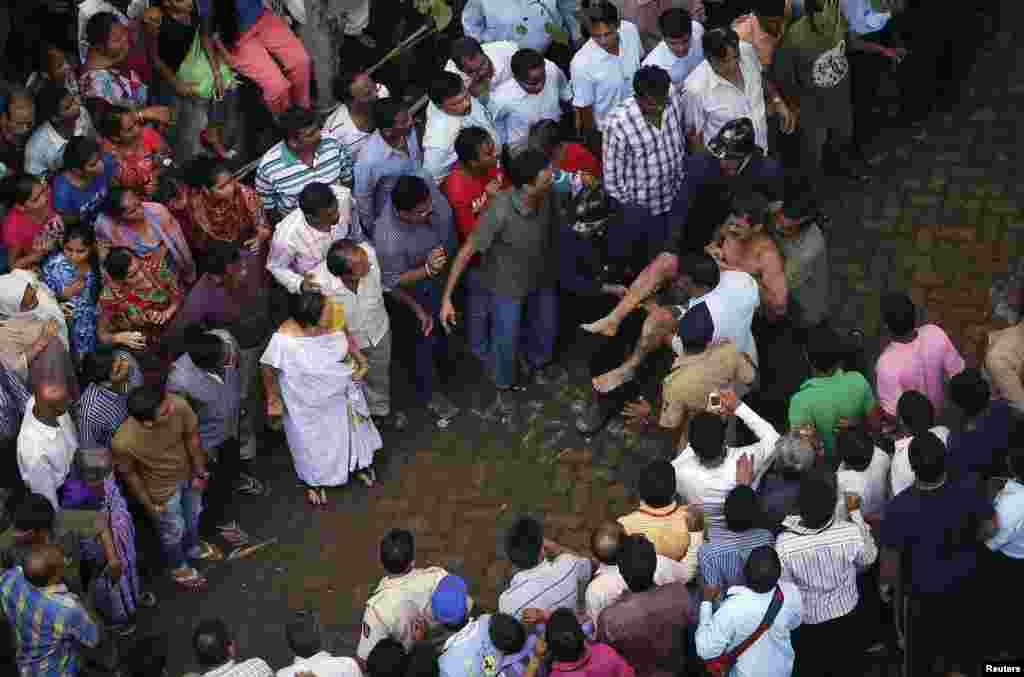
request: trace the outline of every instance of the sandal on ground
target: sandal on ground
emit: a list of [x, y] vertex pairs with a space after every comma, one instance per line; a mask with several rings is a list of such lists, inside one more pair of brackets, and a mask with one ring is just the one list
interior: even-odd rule
[[306, 494], [307, 500], [312, 507], [324, 507], [327, 503], [326, 491], [322, 488], [306, 487]]
[[240, 494], [248, 496], [262, 496], [268, 493], [266, 486], [263, 483], [249, 475], [241, 473], [235, 486], [235, 491]]
[[182, 570], [185, 573], [172, 573], [172, 578], [174, 582], [185, 590], [196, 592], [204, 590], [207, 584], [207, 579], [200, 574], [193, 568], [189, 567]]
[[148, 591], [140, 593], [138, 600], [138, 606], [145, 608], [154, 608], [157, 604], [157, 598], [154, 593]]
[[189, 559], [194, 559], [208, 561], [219, 561], [224, 559], [224, 553], [216, 546], [210, 543], [201, 540], [196, 549], [198, 554], [192, 555]]
[[355, 473], [355, 477], [362, 482], [368, 487], [373, 487], [375, 483], [375, 479], [373, 475], [371, 470], [367, 469], [363, 469]]
[[217, 528], [222, 538], [227, 542], [233, 546], [239, 546], [247, 544], [249, 540], [248, 534], [240, 528], [237, 522], [232, 522], [218, 526]]

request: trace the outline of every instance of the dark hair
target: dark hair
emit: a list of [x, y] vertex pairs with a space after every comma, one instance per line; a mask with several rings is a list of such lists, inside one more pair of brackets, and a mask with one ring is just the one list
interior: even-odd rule
[[181, 174], [181, 178], [184, 183], [195, 188], [213, 188], [216, 184], [216, 177], [222, 174], [232, 174], [225, 161], [215, 157], [199, 155], [187, 164]]
[[113, 105], [101, 112], [94, 121], [97, 134], [101, 137], [113, 140], [120, 135], [123, 128], [122, 120], [122, 116], [131, 113], [130, 109], [120, 106]]
[[231, 640], [227, 627], [224, 621], [218, 618], [202, 620], [197, 626], [193, 634], [192, 642], [194, 651], [201, 667], [208, 668], [219, 666], [231, 659], [229, 647]]
[[551, 164], [549, 160], [540, 152], [528, 149], [511, 159], [507, 166], [507, 172], [513, 186], [520, 188], [535, 181], [538, 175]]
[[935, 416], [934, 407], [929, 399], [921, 392], [914, 390], [907, 390], [900, 395], [897, 405], [897, 416], [910, 432], [916, 435], [925, 432], [934, 426]]
[[623, 541], [618, 552], [617, 560], [620, 574], [632, 592], [639, 593], [654, 587], [654, 576], [657, 563], [657, 555], [654, 545], [644, 536], [640, 534], [634, 534], [626, 537]]
[[315, 113], [308, 109], [296, 106], [293, 106], [281, 114], [278, 119], [278, 126], [283, 134], [285, 139], [291, 139], [299, 132], [310, 127], [317, 126], [318, 121]]
[[127, 400], [127, 408], [130, 416], [141, 422], [154, 421], [157, 412], [165, 397], [164, 389], [156, 385], [142, 385], [132, 390], [129, 394]]
[[891, 292], [884, 295], [881, 300], [881, 313], [887, 327], [892, 335], [898, 337], [909, 335], [914, 329], [916, 325], [916, 308], [909, 296], [901, 292]]
[[83, 390], [90, 384], [95, 383], [99, 384], [106, 381], [110, 378], [113, 365], [116, 358], [115, 352], [111, 350], [96, 350], [85, 354], [82, 361], [81, 374]]
[[611, 27], [617, 27], [620, 22], [620, 14], [616, 6], [605, 0], [601, 0], [591, 4], [589, 8], [582, 10], [580, 18], [589, 33], [593, 24], [605, 24]]
[[667, 97], [671, 84], [671, 80], [667, 71], [657, 66], [647, 65], [638, 69], [633, 78], [633, 87], [636, 97]]
[[298, 294], [292, 295], [289, 304], [291, 317], [300, 327], [307, 328], [316, 326], [320, 321], [326, 300], [321, 292], [305, 292]]
[[871, 463], [874, 453], [874, 443], [866, 431], [858, 427], [836, 432], [834, 439], [834, 445], [839, 457], [849, 469], [859, 472], [866, 470]]
[[452, 42], [450, 49], [450, 57], [458, 69], [462, 70], [464, 60], [484, 53], [480, 42], [471, 36], [465, 35]]
[[313, 615], [308, 615], [287, 624], [285, 628], [286, 641], [293, 654], [302, 658], [309, 658], [322, 650], [322, 642], [318, 625]]
[[195, 366], [205, 371], [213, 371], [223, 366], [225, 354], [225, 345], [223, 340], [216, 335], [206, 331], [201, 325], [195, 324], [188, 327], [184, 330], [186, 352]]
[[522, 81], [528, 79], [529, 71], [539, 68], [545, 68], [545, 59], [539, 52], [533, 49], [523, 48], [514, 53], [511, 59], [510, 64], [511, 70], [515, 79]]
[[638, 487], [640, 498], [652, 508], [665, 508], [673, 502], [676, 492], [676, 479], [674, 467], [667, 460], [655, 460], [646, 466], [640, 478]]
[[5, 203], [11, 206], [24, 203], [31, 198], [33, 189], [36, 185], [43, 182], [43, 178], [25, 173], [20, 173], [5, 177], [0, 182], [0, 202]]
[[527, 634], [521, 623], [514, 617], [508, 614], [499, 612], [491, 616], [488, 630], [490, 639], [496, 648], [506, 655], [518, 653], [525, 645], [527, 638]]
[[214, 275], [221, 276], [226, 274], [228, 266], [240, 262], [241, 258], [241, 247], [237, 242], [229, 241], [214, 240], [209, 243], [207, 252], [203, 260], [205, 267], [207, 273]]
[[689, 430], [690, 445], [700, 462], [704, 463], [716, 460], [722, 456], [725, 443], [725, 426], [720, 417], [709, 412], [700, 412], [691, 419]]
[[765, 593], [771, 591], [777, 585], [782, 573], [781, 561], [775, 549], [769, 545], [762, 545], [751, 551], [744, 566], [744, 576], [747, 587], [758, 593]]
[[835, 480], [835, 474], [824, 468], [811, 468], [801, 479], [799, 493], [797, 501], [799, 513], [804, 526], [815, 529], [825, 526], [834, 515], [837, 501], [837, 486]]
[[843, 358], [843, 354], [840, 348], [841, 340], [834, 330], [828, 327], [813, 327], [807, 332], [806, 341], [806, 352], [811, 365], [816, 370], [823, 372], [830, 372], [839, 365]]
[[103, 267], [111, 278], [118, 281], [124, 280], [127, 275], [134, 256], [130, 249], [123, 247], [112, 247], [105, 258]]
[[338, 74], [334, 79], [332, 85], [332, 89], [334, 94], [337, 99], [346, 104], [352, 100], [353, 96], [351, 90], [353, 83], [357, 81], [360, 76], [366, 73], [362, 70], [347, 70]]
[[355, 252], [359, 247], [355, 241], [346, 238], [336, 241], [330, 245], [325, 259], [327, 270], [333, 275], [340, 277], [348, 276], [352, 273], [351, 267], [349, 263], [348, 256]]
[[408, 665], [408, 656], [402, 644], [391, 637], [385, 637], [378, 642], [369, 653], [366, 662], [366, 670], [368, 677], [401, 677], [405, 675]]
[[544, 538], [542, 525], [539, 521], [531, 517], [525, 516], [517, 519], [509, 528], [505, 535], [504, 544], [507, 557], [515, 566], [521, 569], [529, 569], [537, 565], [541, 558]]
[[471, 126], [461, 129], [458, 133], [454, 142], [454, 149], [459, 162], [465, 164], [479, 159], [480, 155], [479, 148], [486, 143], [493, 143], [493, 140], [489, 132], [480, 127]]
[[714, 258], [705, 252], [691, 252], [683, 254], [680, 258], [678, 269], [681, 273], [689, 276], [696, 285], [712, 289], [718, 286], [720, 279], [720, 269]]
[[967, 368], [952, 377], [949, 384], [949, 392], [951, 400], [960, 408], [965, 416], [972, 419], [978, 416], [988, 407], [991, 396], [991, 388], [977, 368]]
[[415, 541], [413, 533], [406, 529], [391, 529], [383, 538], [379, 547], [379, 554], [382, 565], [388, 574], [395, 575], [405, 573], [412, 564], [415, 558]]
[[88, 224], [79, 223], [67, 226], [62, 242], [62, 247], [75, 240], [81, 240], [86, 247], [90, 248], [89, 262], [93, 277], [90, 287], [90, 292], [94, 297], [98, 297], [101, 284], [100, 266], [98, 252], [95, 246], [97, 240], [94, 228]]
[[214, 32], [218, 33], [223, 43], [229, 50], [234, 48], [241, 34], [240, 25], [240, 18], [238, 13], [236, 0], [212, 0], [212, 20]]
[[123, 201], [126, 195], [130, 193], [137, 194], [135, 190], [130, 188], [119, 186], [111, 186], [106, 198], [101, 207], [101, 213], [117, 217], [122, 216], [124, 212]]
[[59, 115], [63, 100], [68, 97], [75, 96], [68, 90], [65, 82], [60, 82], [48, 81], [39, 92], [35, 95], [35, 101], [37, 109], [37, 120], [42, 121], [51, 121]]
[[405, 677], [440, 677], [440, 672], [438, 648], [428, 640], [415, 643], [408, 653], [406, 666]]
[[946, 448], [940, 437], [929, 431], [914, 436], [908, 450], [908, 457], [911, 468], [918, 480], [928, 483], [935, 483], [942, 479], [946, 471]]
[[398, 115], [403, 112], [408, 110], [408, 105], [400, 99], [392, 97], [383, 97], [374, 102], [372, 114], [374, 124], [377, 130], [388, 129], [392, 128]]
[[52, 531], [54, 527], [56, 518], [56, 511], [48, 498], [37, 493], [30, 493], [19, 503], [13, 514], [13, 525], [16, 529], [26, 531]]
[[397, 179], [391, 191], [392, 204], [396, 210], [408, 211], [423, 203], [431, 197], [431, 192], [427, 183], [421, 177], [412, 175], [403, 175]]
[[431, 102], [436, 106], [441, 107], [446, 100], [453, 97], [459, 96], [465, 91], [465, 85], [461, 77], [457, 74], [445, 71], [436, 75], [430, 84], [428, 91], [428, 95]]
[[65, 145], [62, 157], [62, 166], [64, 170], [82, 170], [94, 156], [101, 153], [100, 147], [97, 141], [92, 138], [85, 136], [73, 136]]
[[337, 197], [329, 185], [321, 182], [313, 181], [306, 185], [301, 191], [298, 197], [298, 205], [304, 214], [308, 217], [313, 217], [323, 210], [335, 207], [338, 203]]
[[726, 27], [721, 27], [705, 31], [702, 37], [702, 49], [706, 58], [718, 61], [724, 58], [727, 54], [729, 48], [739, 50], [739, 36], [732, 28]]
[[727, 496], [724, 505], [724, 515], [727, 528], [732, 532], [739, 533], [747, 531], [756, 527], [759, 521], [760, 511], [757, 495], [750, 486], [741, 485], [733, 488]]
[[564, 140], [564, 136], [557, 121], [547, 119], [543, 119], [535, 123], [530, 127], [527, 146], [529, 150], [533, 150], [539, 152], [550, 160], [554, 152]]
[[579, 622], [573, 611], [567, 608], [558, 608], [550, 617], [546, 626], [545, 638], [548, 652], [550, 652], [552, 659], [557, 662], [574, 662], [580, 659], [585, 649], [585, 637]]
[[692, 35], [692, 21], [690, 15], [685, 9], [679, 8], [670, 8], [660, 14], [658, 18], [658, 28], [663, 37], [674, 39]]
[[85, 40], [92, 47], [105, 48], [109, 42], [110, 34], [114, 26], [120, 23], [119, 18], [114, 14], [110, 12], [98, 12], [89, 19], [85, 27]]

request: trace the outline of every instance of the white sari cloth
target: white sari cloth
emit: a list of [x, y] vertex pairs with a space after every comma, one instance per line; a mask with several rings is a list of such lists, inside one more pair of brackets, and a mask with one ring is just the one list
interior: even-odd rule
[[382, 438], [371, 419], [362, 386], [352, 379], [353, 369], [345, 359], [348, 353], [347, 337], [343, 331], [312, 337], [294, 337], [277, 332], [272, 337], [260, 362], [276, 369], [284, 407], [283, 424], [298, 476], [306, 484], [312, 487], [345, 485], [350, 473], [366, 468], [373, 462], [374, 452], [382, 447]]

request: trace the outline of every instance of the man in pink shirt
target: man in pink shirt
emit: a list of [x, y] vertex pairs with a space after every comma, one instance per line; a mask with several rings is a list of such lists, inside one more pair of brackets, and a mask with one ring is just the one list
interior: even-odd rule
[[944, 405], [946, 381], [964, 369], [965, 362], [945, 332], [933, 323], [916, 328], [916, 309], [911, 299], [903, 292], [891, 292], [881, 299], [881, 312], [892, 339], [879, 357], [876, 368], [878, 398], [888, 423], [894, 425], [897, 419], [897, 402], [904, 391], [915, 390], [926, 395], [933, 405], [937, 416], [941, 414]]
[[636, 677], [635, 671], [613, 647], [603, 643], [592, 643], [586, 640], [582, 627], [573, 611], [567, 608], [559, 608], [548, 618], [545, 630], [546, 650], [552, 660], [550, 672], [550, 677]]

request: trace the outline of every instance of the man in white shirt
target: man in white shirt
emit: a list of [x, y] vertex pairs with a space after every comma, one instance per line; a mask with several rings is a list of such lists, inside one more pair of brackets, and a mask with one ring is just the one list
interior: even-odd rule
[[478, 100], [472, 97], [460, 76], [446, 71], [438, 75], [431, 84], [428, 92], [429, 100], [423, 142], [423, 169], [439, 184], [451, 171], [457, 161], [457, 156], [454, 149], [454, 141], [461, 129], [474, 126], [483, 128], [496, 140], [497, 150], [500, 155], [501, 147], [490, 111]]
[[498, 610], [520, 619], [524, 609], [540, 609], [549, 613], [563, 607], [578, 611], [583, 611], [586, 588], [592, 578], [592, 562], [545, 538], [541, 524], [533, 518], [523, 517], [516, 521], [505, 535], [505, 553], [518, 570], [511, 580], [507, 589], [499, 595]]
[[313, 276], [314, 269], [323, 262], [330, 246], [333, 242], [346, 238], [359, 241], [364, 238], [355, 223], [351, 192], [346, 187], [313, 182], [304, 188], [299, 197], [299, 208], [287, 215], [276, 227], [270, 248], [267, 268], [284, 288], [292, 294], [321, 290]]
[[894, 442], [895, 449], [890, 468], [891, 496], [894, 497], [914, 485], [916, 477], [909, 460], [909, 449], [914, 437], [928, 431], [934, 433], [945, 446], [951, 431], [946, 426], [934, 426], [935, 419], [934, 406], [924, 394], [914, 390], [908, 390], [901, 395], [897, 404], [898, 427], [902, 432], [900, 437]]
[[686, 79], [694, 69], [704, 61], [702, 41], [704, 30], [703, 26], [691, 18], [688, 12], [681, 8], [671, 8], [662, 13], [657, 22], [662, 35], [662, 41], [647, 55], [642, 64], [661, 67], [669, 73], [674, 88], [681, 88]]
[[192, 639], [193, 649], [204, 677], [274, 677], [274, 672], [263, 659], [253, 658], [243, 661], [237, 659], [237, 645], [229, 633], [226, 625], [222, 619], [204, 619], [197, 626]]
[[319, 626], [312, 614], [286, 625], [285, 632], [288, 645], [295, 657], [293, 664], [280, 669], [276, 672], [277, 677], [297, 677], [300, 673], [309, 672], [319, 677], [362, 677], [362, 671], [356, 660], [350, 657], [333, 656], [323, 649]]
[[387, 422], [403, 428], [404, 416], [397, 414], [391, 419], [390, 396], [390, 365], [392, 340], [389, 318], [385, 305], [380, 266], [374, 248], [368, 243], [358, 243], [348, 238], [331, 243], [324, 261], [313, 270], [313, 279], [324, 295], [343, 307], [347, 330], [369, 363], [369, 370], [363, 380], [367, 401], [371, 415], [377, 423]]
[[767, 108], [765, 98], [765, 86], [769, 88], [772, 110], [783, 116], [783, 132], [792, 132], [795, 123], [791, 113], [771, 82], [762, 79], [762, 68], [756, 49], [748, 43], [740, 41], [738, 35], [730, 28], [717, 28], [705, 32], [702, 38], [702, 45], [705, 61], [697, 66], [684, 82], [681, 94], [685, 103], [687, 123], [690, 127], [691, 142], [698, 147], [714, 137], [723, 126], [733, 120], [746, 117], [753, 121], [756, 143], [763, 151], [768, 152]]
[[490, 42], [482, 45], [474, 38], [467, 35], [454, 41], [451, 48], [451, 56], [444, 69], [461, 76], [470, 95], [487, 105], [491, 94], [500, 86], [512, 79], [511, 59], [520, 48], [515, 42], [509, 41]]
[[59, 488], [67, 479], [78, 445], [78, 438], [75, 425], [69, 413], [69, 395], [65, 385], [56, 383], [43, 383], [34, 388], [34, 396], [28, 400], [17, 443], [17, 457], [19, 472], [29, 491], [47, 497], [56, 511], [60, 509], [57, 494]]
[[602, 0], [582, 12], [591, 37], [575, 55], [570, 63], [570, 71], [578, 131], [590, 135], [603, 133], [608, 115], [623, 101], [633, 95], [633, 77], [640, 66], [643, 52], [639, 31], [634, 24], [620, 20], [618, 10], [609, 2]]
[[[587, 616], [591, 621], [596, 623], [602, 611], [616, 601], [629, 589], [618, 568], [618, 556], [627, 534], [625, 529], [619, 522], [604, 522], [593, 532], [591, 539], [591, 549], [597, 561], [598, 566], [593, 579], [586, 588], [585, 597]], [[677, 582], [688, 582], [693, 576], [689, 575], [687, 563], [675, 561], [658, 554], [654, 575], [654, 583], [659, 586]]]
[[511, 69], [513, 77], [494, 89], [488, 104], [493, 117], [499, 143], [517, 149], [525, 146], [531, 125], [542, 120], [560, 121], [563, 114], [563, 104], [568, 105], [572, 98], [572, 89], [562, 70], [535, 50], [523, 49], [515, 53], [511, 61]]
[[[774, 459], [779, 434], [774, 427], [736, 397], [734, 392], [725, 390], [720, 393], [721, 403], [721, 414], [702, 412], [692, 419], [689, 432], [690, 444], [672, 463], [676, 471], [677, 492], [689, 506], [702, 508], [709, 529], [725, 527], [724, 504], [730, 492], [741, 483], [746, 483], [756, 490], [762, 478]], [[742, 447], [726, 446], [726, 422], [722, 416], [737, 416], [753, 433], [758, 441], [754, 444]]]
[[770, 625], [761, 637], [739, 656], [730, 674], [734, 677], [790, 677], [793, 671], [794, 653], [791, 634], [802, 622], [802, 599], [799, 589], [790, 582], [780, 580], [782, 570], [778, 555], [771, 546], [760, 546], [752, 551], [745, 565], [744, 575], [747, 585], [731, 586], [716, 611], [712, 606], [719, 598], [721, 591], [716, 585], [705, 585], [700, 611], [700, 620], [695, 637], [697, 654], [704, 660], [711, 660], [734, 649], [752, 635], [765, 618], [777, 588], [782, 596], [782, 601]]
[[579, 0], [467, 0], [462, 11], [462, 23], [465, 34], [483, 43], [498, 41], [514, 41], [520, 47], [545, 52], [551, 44], [553, 37], [548, 28], [552, 24], [575, 45], [581, 40], [580, 26], [576, 15], [579, 8]]

